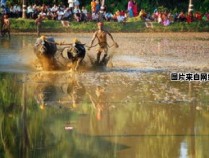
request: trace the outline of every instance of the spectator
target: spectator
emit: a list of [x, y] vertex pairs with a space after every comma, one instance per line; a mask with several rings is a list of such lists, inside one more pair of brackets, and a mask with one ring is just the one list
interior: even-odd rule
[[92, 14], [94, 12], [96, 12], [96, 0], [92, 0], [91, 3], [91, 10]]
[[13, 18], [15, 17], [15, 13], [13, 8], [14, 8], [12, 4], [10, 7], [10, 17]]
[[170, 13], [169, 12], [167, 16], [170, 22], [170, 23], [174, 23], [174, 16]]
[[183, 11], [181, 11], [177, 18], [178, 21], [181, 22], [186, 22], [186, 17]]
[[72, 12], [71, 8], [65, 8], [63, 15], [63, 20], [69, 20], [72, 14]]
[[162, 23], [164, 27], [165, 26], [171, 25], [170, 24], [170, 22], [168, 18], [166, 17], [168, 16], [165, 16]]
[[50, 10], [48, 11], [46, 17], [47, 15], [47, 19], [52, 20], [56, 20], [57, 16], [57, 14], [52, 12]]
[[138, 15], [141, 20], [145, 20], [146, 19], [146, 15], [147, 15], [144, 9], [140, 9], [142, 10], [138, 13], [140, 14]]
[[7, 5], [3, 5], [1, 6], [2, 10], [1, 13], [4, 14], [5, 14], [9, 15], [10, 13], [10, 9]]
[[192, 11], [190, 11], [187, 16], [187, 23], [190, 23], [194, 21], [194, 19]]
[[196, 20], [201, 21], [202, 19], [202, 14], [201, 13], [197, 11], [197, 13], [196, 11], [194, 16]]
[[68, 0], [69, 8], [74, 8], [74, 0]]
[[57, 20], [62, 20], [64, 13], [60, 7], [57, 12]]
[[78, 6], [75, 6], [73, 11], [75, 20], [78, 22], [82, 21], [81, 20], [81, 11]]
[[126, 20], [124, 15], [123, 12], [119, 12], [118, 14], [117, 12], [117, 21], [120, 22], [124, 23], [125, 21]]
[[158, 17], [159, 13], [157, 9], [155, 9], [152, 15], [151, 19], [157, 22], [158, 21]]
[[100, 4], [98, 0], [96, 0], [96, 6], [95, 10], [96, 8], [96, 13], [99, 13], [100, 9]]
[[78, 7], [79, 9], [80, 4], [79, 0], [74, 0], [74, 4], [75, 6], [73, 7]]
[[41, 10], [45, 13], [47, 13], [47, 7], [44, 3], [41, 7]]
[[54, 5], [51, 9], [51, 10], [53, 13], [57, 12], [58, 8], [58, 7], [55, 3]]
[[108, 11], [108, 13], [107, 11], [104, 15], [104, 17], [106, 21], [110, 21], [113, 20], [113, 14], [112, 13]]
[[87, 17], [88, 16], [88, 12], [86, 8], [84, 7], [86, 6], [82, 6], [81, 12]]
[[205, 21], [209, 21], [209, 13], [205, 13], [202, 19]]
[[1, 0], [0, 3], [0, 8], [2, 6], [6, 6], [6, 0]]
[[162, 17], [162, 13], [159, 13], [158, 16], [157, 21], [158, 23], [162, 23], [163, 22]]
[[92, 21], [92, 14], [88, 12], [87, 15], [86, 20], [88, 21]]
[[133, 15], [134, 17], [138, 16], [138, 6], [136, 0], [133, 0]]
[[21, 18], [22, 13], [21, 15], [22, 11], [22, 10], [20, 6], [20, 5], [15, 4], [13, 8], [15, 15], [15, 17], [19, 18], [20, 16]]
[[98, 12], [99, 18], [100, 23], [101, 22], [105, 19], [104, 14], [104, 9], [103, 5], [100, 9], [100, 11]]
[[32, 18], [33, 13], [33, 9], [31, 5], [30, 4], [27, 8], [27, 16], [28, 18]]
[[99, 17], [98, 13], [94, 12], [92, 14], [92, 20], [98, 22], [99, 18]]
[[37, 18], [39, 11], [35, 3], [32, 8], [33, 8], [33, 11], [32, 18], [35, 19]]
[[133, 0], [129, 0], [128, 2], [128, 6], [127, 9], [129, 13], [129, 17], [133, 17], [133, 9], [134, 3], [133, 5]]
[[204, 14], [206, 15], [207, 19], [208, 22], [209, 20], [209, 13]]

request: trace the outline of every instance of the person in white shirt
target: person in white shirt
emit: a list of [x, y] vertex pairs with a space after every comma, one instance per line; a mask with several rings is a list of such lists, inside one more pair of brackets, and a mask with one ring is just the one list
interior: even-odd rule
[[79, 7], [80, 4], [79, 0], [74, 0], [74, 5], [78, 7]]
[[69, 8], [74, 8], [74, 0], [68, 0]]
[[79, 22], [81, 21], [81, 11], [78, 6], [75, 6], [74, 11], [73, 9], [74, 17], [78, 23]]
[[30, 4], [27, 8], [27, 16], [28, 18], [32, 18], [33, 10], [32, 6]]
[[56, 11], [57, 13], [58, 8], [56, 4], [53, 4], [55, 5], [51, 8], [51, 12], [55, 13]]
[[57, 20], [62, 20], [62, 18], [64, 14], [64, 12], [60, 9], [58, 9], [57, 14], [58, 15]]
[[113, 14], [110, 12], [106, 12], [104, 15], [106, 21], [109, 21], [113, 19]]
[[67, 8], [64, 10], [63, 19], [65, 20], [69, 20], [69, 19], [72, 14], [71, 8], [67, 7], [69, 8]]
[[[13, 18], [15, 14], [14, 9], [12, 8], [14, 8], [12, 4], [10, 7], [10, 17]], [[1, 12], [0, 11], [0, 13], [1, 13]]]
[[15, 4], [13, 8], [15, 15], [15, 17], [21, 17], [21, 13], [22, 11], [20, 5]]
[[88, 12], [86, 8], [83, 6], [82, 5], [82, 10], [81, 10], [83, 14], [87, 17]]

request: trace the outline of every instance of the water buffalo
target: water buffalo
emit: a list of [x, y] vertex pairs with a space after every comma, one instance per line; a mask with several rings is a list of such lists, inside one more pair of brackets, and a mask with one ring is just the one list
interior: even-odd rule
[[43, 36], [39, 38], [38, 37], [34, 46], [34, 52], [38, 59], [41, 65], [44, 70], [52, 70], [56, 69], [56, 62], [54, 57], [57, 50], [57, 47], [54, 38], [50, 37], [45, 37]]
[[67, 65], [68, 67], [73, 69], [73, 70], [77, 71], [79, 67], [85, 56], [86, 52], [85, 46], [84, 45], [86, 44], [82, 44], [79, 42], [75, 42], [72, 46], [64, 48], [61, 52], [62, 57], [63, 57], [68, 60], [68, 65]]

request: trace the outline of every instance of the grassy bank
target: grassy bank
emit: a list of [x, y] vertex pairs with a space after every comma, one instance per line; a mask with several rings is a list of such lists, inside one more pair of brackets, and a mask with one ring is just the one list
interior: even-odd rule
[[[189, 24], [184, 22], [177, 22], [168, 26], [162, 26], [162, 25], [155, 22], [153, 24], [153, 28], [146, 28], [145, 24], [144, 22], [139, 20], [132, 19], [125, 23], [126, 24], [115, 22], [105, 22], [105, 27], [112, 32], [209, 32], [209, 22], [202, 21], [194, 22]], [[42, 32], [54, 32], [58, 33], [69, 32], [91, 32], [95, 30], [96, 30], [96, 23], [94, 22], [85, 22], [87, 23], [82, 22], [78, 23], [79, 22], [70, 22], [70, 26], [68, 27], [63, 27], [60, 21], [49, 20], [45, 20], [43, 23], [42, 28]], [[36, 26], [34, 20], [30, 19], [24, 19], [18, 18], [20, 19], [11, 19], [11, 31], [14, 32], [36, 32]]]

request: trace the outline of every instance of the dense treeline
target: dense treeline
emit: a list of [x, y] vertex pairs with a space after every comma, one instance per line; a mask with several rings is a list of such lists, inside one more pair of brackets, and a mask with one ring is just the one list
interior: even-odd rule
[[[171, 11], [182, 11], [187, 12], [188, 8], [189, 0], [166, 0], [168, 1], [162, 0], [135, 0], [137, 1], [139, 10], [142, 8], [143, 8], [148, 11], [151, 12], [156, 8], [160, 8], [167, 9]], [[113, 12], [117, 10], [126, 10], [127, 6], [128, 0], [106, 0], [105, 3], [108, 9]], [[209, 11], [209, 0], [193, 0], [193, 5], [194, 5], [193, 9], [197, 11], [200, 11], [204, 13]], [[35, 3], [39, 5], [43, 4], [53, 5], [54, 3], [58, 4], [62, 4], [66, 5], [68, 4], [67, 2], [68, 0], [25, 0], [27, 4], [31, 4]], [[90, 4], [91, 0], [80, 0], [81, 5], [87, 6], [87, 9]], [[17, 3], [22, 3], [23, 0], [8, 0], [8, 3], [12, 4]]]

